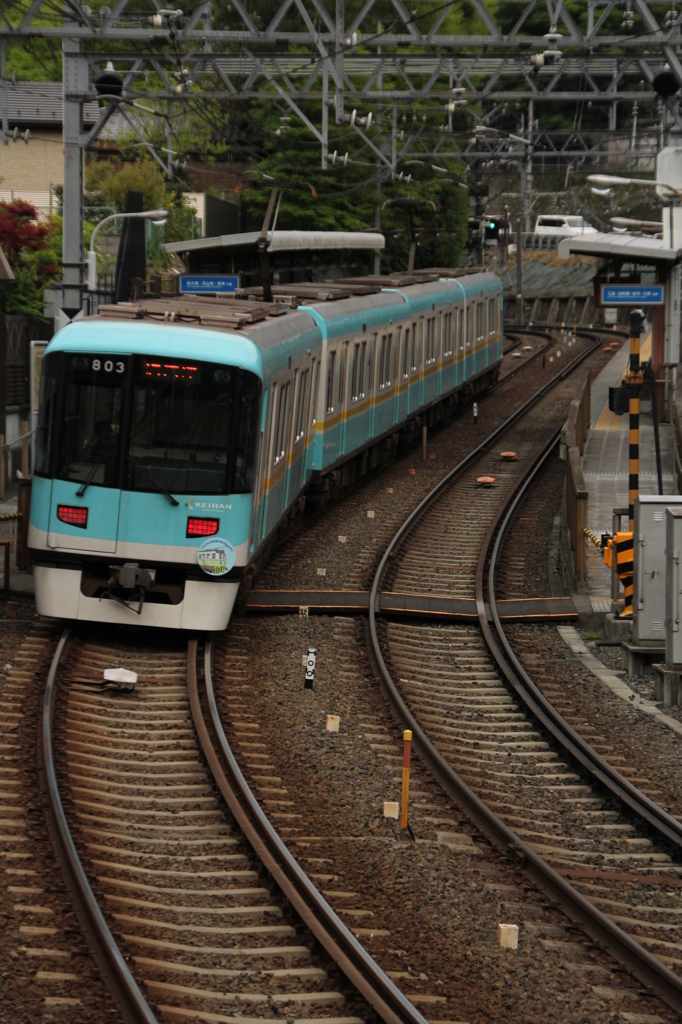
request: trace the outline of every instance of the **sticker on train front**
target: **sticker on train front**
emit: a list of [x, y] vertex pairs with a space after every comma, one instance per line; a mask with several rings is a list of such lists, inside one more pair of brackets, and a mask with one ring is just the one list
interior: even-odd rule
[[203, 542], [197, 551], [197, 561], [199, 565], [206, 574], [214, 576], [222, 576], [229, 572], [235, 564], [236, 556], [233, 546], [227, 541], [219, 537], [211, 537]]

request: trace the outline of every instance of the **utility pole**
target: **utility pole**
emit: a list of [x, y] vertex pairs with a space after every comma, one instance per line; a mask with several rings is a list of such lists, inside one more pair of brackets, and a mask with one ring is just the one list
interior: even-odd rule
[[336, 71], [336, 123], [339, 123], [344, 112], [344, 92], [343, 88], [344, 74], [344, 23], [345, 17], [344, 4], [344, 0], [336, 0], [335, 35], [335, 43], [336, 51], [335, 55]]
[[[81, 44], [79, 39], [64, 37], [63, 42], [63, 181], [63, 295], [62, 308], [68, 319], [73, 319], [83, 306], [82, 283], [83, 257], [82, 241], [83, 237], [83, 154], [81, 146], [82, 126], [82, 104], [76, 93], [88, 92], [87, 66], [81, 58]], [[69, 0], [64, 1], [65, 24], [79, 29], [79, 23], [71, 20], [72, 6]]]
[[[377, 231], [381, 231], [381, 164], [378, 157], [375, 162], [376, 166], [375, 179], [376, 200], [375, 211], [375, 227]], [[380, 275], [381, 271], [381, 259], [379, 251], [375, 251], [373, 271], [376, 276]], [[377, 109], [377, 118], [376, 122], [378, 127], [382, 129], [383, 123], [383, 105], [379, 103]], [[378, 77], [377, 86], [379, 90], [383, 90], [383, 76], [381, 72]], [[377, 22], [377, 34], [380, 39], [383, 28], [381, 21]], [[380, 45], [378, 48], [378, 55], [382, 54]], [[385, 144], [381, 148], [386, 149]]]
[[517, 301], [517, 326], [523, 326], [524, 322], [523, 281], [523, 217], [519, 216], [517, 223], [516, 251], [517, 291], [516, 299]]

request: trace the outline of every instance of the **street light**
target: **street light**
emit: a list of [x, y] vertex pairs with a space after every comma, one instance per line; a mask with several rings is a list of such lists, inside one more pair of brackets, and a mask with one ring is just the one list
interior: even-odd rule
[[97, 224], [93, 231], [90, 241], [90, 247], [86, 257], [87, 273], [88, 280], [87, 285], [88, 291], [96, 291], [96, 254], [94, 250], [94, 241], [99, 230], [106, 224], [115, 219], [149, 219], [156, 224], [164, 224], [168, 217], [168, 211], [164, 209], [155, 210], [129, 213], [117, 213], [107, 216]]
[[611, 223], [620, 227], [650, 227], [662, 230], [662, 224], [659, 220], [658, 222], [630, 218], [618, 216], [614, 216], [610, 218]]
[[588, 176], [587, 180], [595, 184], [605, 186], [613, 186], [639, 184], [655, 187], [661, 187], [666, 189], [675, 195], [678, 199], [682, 200], [682, 192], [669, 184], [656, 180], [631, 178], [602, 174], [594, 174]]

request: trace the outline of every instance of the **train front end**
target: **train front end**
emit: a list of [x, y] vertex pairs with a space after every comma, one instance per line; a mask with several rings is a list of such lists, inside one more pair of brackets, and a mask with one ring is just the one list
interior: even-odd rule
[[28, 545], [34, 565], [37, 612], [50, 617], [195, 630], [221, 630], [227, 626], [250, 550], [253, 486], [262, 390], [261, 354], [246, 337], [193, 327], [92, 319], [69, 324], [49, 345], [42, 362], [40, 404]]

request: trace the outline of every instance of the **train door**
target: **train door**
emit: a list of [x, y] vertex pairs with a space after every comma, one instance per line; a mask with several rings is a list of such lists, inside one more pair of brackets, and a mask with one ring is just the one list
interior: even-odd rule
[[254, 503], [254, 526], [252, 532], [252, 550], [265, 534], [265, 526], [267, 507], [266, 483], [268, 472], [270, 444], [269, 445], [270, 434], [268, 427], [268, 417], [270, 409], [270, 388], [266, 388], [264, 392], [261, 419], [261, 426], [259, 446], [258, 475], [253, 499]]
[[289, 435], [288, 428], [291, 405], [292, 381], [288, 380], [280, 383], [276, 390], [273, 385], [273, 399], [271, 429], [271, 448], [269, 469], [268, 504], [265, 530], [270, 531], [278, 520], [285, 506], [286, 485], [287, 452]]
[[347, 405], [346, 401], [347, 367], [349, 342], [345, 341], [340, 347], [339, 352], [339, 367], [337, 391], [337, 414], [339, 425], [339, 454], [345, 454], [347, 449], [346, 444], [346, 411]]
[[422, 315], [419, 319], [418, 348], [418, 357], [417, 361], [418, 369], [418, 406], [424, 405], [424, 386], [425, 364], [425, 319]]
[[[52, 482], [46, 546], [52, 548], [113, 554], [117, 547], [121, 494], [119, 478], [126, 384], [131, 368], [130, 357], [73, 357], [69, 359], [61, 400], [60, 417], [62, 424], [59, 461], [69, 479], [54, 478]], [[121, 524], [124, 529], [127, 519], [124, 503], [121, 513]], [[153, 507], [158, 496], [149, 497], [148, 506]], [[147, 497], [140, 494], [140, 507]]]
[[401, 423], [405, 421], [408, 413], [409, 395], [409, 364], [411, 328], [409, 323], [403, 326], [401, 341], [398, 347], [397, 394], [397, 402], [396, 421]]
[[336, 416], [336, 399], [334, 387], [337, 381], [338, 370], [337, 363], [337, 349], [327, 350], [324, 408], [323, 454], [320, 468], [324, 468], [335, 461], [339, 453], [339, 437], [338, 420]]
[[317, 424], [319, 413], [318, 405], [319, 401], [319, 386], [321, 359], [313, 357], [311, 367], [309, 406], [307, 414], [306, 455], [305, 482], [307, 482], [313, 470], [319, 467], [320, 460], [317, 454], [319, 445], [321, 451], [321, 437], [318, 441], [317, 430]]
[[464, 356], [465, 354], [465, 379], [469, 380], [473, 377], [475, 372], [474, 355], [474, 302], [469, 300], [466, 304], [465, 312], [466, 328]]
[[499, 359], [499, 342], [498, 329], [499, 319], [498, 315], [499, 311], [498, 300], [497, 296], [493, 296], [488, 301], [488, 365], [495, 362]]
[[408, 414], [412, 413], [420, 406], [420, 348], [418, 330], [418, 323], [413, 321], [410, 328], [409, 365], [408, 370], [409, 374], [408, 385]]
[[401, 345], [402, 341], [402, 331], [401, 326], [397, 325], [394, 333], [393, 356], [392, 381], [392, 392], [393, 398], [391, 404], [391, 411], [393, 423], [398, 422], [400, 417], [400, 395], [402, 355]]
[[350, 358], [348, 418], [347, 433], [349, 450], [360, 448], [364, 443], [370, 432], [371, 412], [371, 393], [369, 388], [368, 353], [369, 343], [367, 338], [353, 342], [352, 354]]
[[287, 469], [285, 473], [285, 491], [283, 503], [284, 507], [288, 507], [297, 495], [301, 481], [304, 454], [300, 434], [297, 439], [298, 416], [301, 405], [301, 399], [305, 397], [306, 380], [304, 378], [308, 371], [301, 371], [295, 368], [291, 399], [292, 411], [286, 449]]
[[455, 342], [454, 331], [455, 313], [451, 310], [443, 314], [441, 352], [440, 394], [448, 393], [455, 386]]
[[476, 331], [476, 339], [475, 343], [476, 353], [476, 372], [479, 373], [483, 371], [486, 365], [486, 328], [485, 301], [482, 299], [476, 302], [476, 315], [475, 319]]
[[424, 350], [422, 396], [422, 404], [426, 404], [437, 397], [438, 380], [438, 337], [436, 327], [437, 319], [434, 311], [434, 315], [425, 318], [424, 327]]
[[376, 356], [377, 333], [374, 333], [368, 343], [367, 348], [367, 392], [370, 404], [368, 437], [374, 436], [375, 432], [376, 370], [375, 364]]
[[457, 332], [456, 333], [456, 383], [461, 386], [466, 378], [465, 367], [465, 328], [464, 307], [462, 304], [456, 311]]
[[437, 315], [436, 328], [436, 349], [437, 375], [437, 394], [440, 395], [442, 391], [443, 350], [444, 352], [443, 333], [444, 323], [447, 316], [443, 314], [442, 310], [439, 310]]
[[393, 422], [394, 410], [393, 396], [394, 392], [394, 382], [393, 367], [394, 363], [393, 346], [393, 332], [390, 331], [381, 335], [378, 342], [379, 348], [377, 360], [377, 379], [375, 417], [375, 434], [379, 435], [390, 428]]

